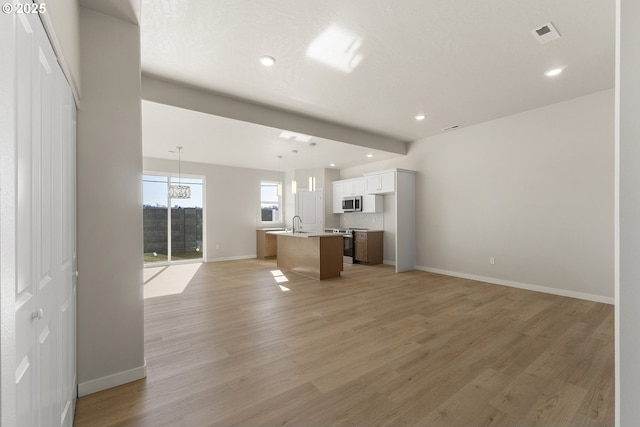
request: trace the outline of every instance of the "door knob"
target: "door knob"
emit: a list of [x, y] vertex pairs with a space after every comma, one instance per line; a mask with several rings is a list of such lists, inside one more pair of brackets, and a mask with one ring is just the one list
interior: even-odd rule
[[79, 275], [78, 271], [76, 271], [72, 274], [77, 278]]
[[39, 309], [37, 312], [33, 312], [31, 315], [31, 320], [38, 319], [40, 319], [39, 320], [43, 318], [43, 309]]

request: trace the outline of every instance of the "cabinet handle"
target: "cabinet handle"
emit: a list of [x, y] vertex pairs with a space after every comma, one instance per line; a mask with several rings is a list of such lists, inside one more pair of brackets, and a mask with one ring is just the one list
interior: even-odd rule
[[31, 315], [31, 320], [37, 319], [40, 320], [43, 318], [43, 309], [39, 309], [37, 312], [33, 312]]

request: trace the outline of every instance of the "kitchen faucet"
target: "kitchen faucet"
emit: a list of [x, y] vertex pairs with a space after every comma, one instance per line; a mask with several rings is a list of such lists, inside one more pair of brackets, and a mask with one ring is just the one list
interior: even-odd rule
[[299, 215], [295, 215], [292, 219], [292, 234], [296, 233], [295, 232], [295, 219], [298, 218], [301, 226], [302, 224], [302, 220], [300, 216]]

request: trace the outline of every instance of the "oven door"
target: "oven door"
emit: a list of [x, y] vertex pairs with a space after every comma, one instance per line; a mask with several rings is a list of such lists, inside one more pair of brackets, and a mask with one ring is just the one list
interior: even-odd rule
[[354, 238], [353, 234], [344, 234], [343, 237], [343, 262], [346, 263], [353, 264], [355, 251], [354, 244]]

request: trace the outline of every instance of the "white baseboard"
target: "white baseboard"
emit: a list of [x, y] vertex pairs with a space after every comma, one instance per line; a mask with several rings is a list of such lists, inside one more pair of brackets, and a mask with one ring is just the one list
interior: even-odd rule
[[506, 286], [533, 291], [562, 296], [591, 301], [614, 305], [614, 298], [592, 294], [566, 290], [562, 289], [529, 284], [488, 277], [474, 275], [470, 274], [419, 266], [415, 266], [415, 269], [418, 270], [440, 274], [468, 279], [499, 285]]
[[144, 365], [136, 368], [99, 378], [93, 380], [78, 384], [78, 396], [80, 397], [118, 386], [124, 384], [141, 379], [146, 377], [146, 370], [147, 364], [145, 359]]
[[383, 260], [383, 264], [388, 265], [395, 266], [396, 264], [395, 260]]
[[215, 262], [224, 261], [239, 260], [257, 258], [257, 254], [250, 254], [248, 255], [244, 255], [227, 257], [209, 258], [206, 259], [206, 262]]

